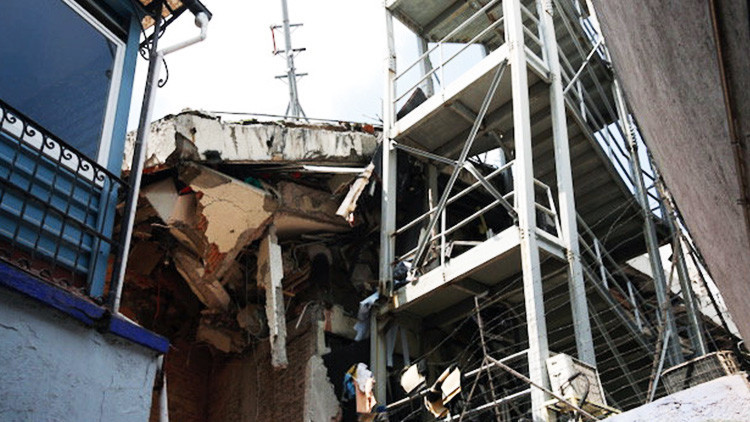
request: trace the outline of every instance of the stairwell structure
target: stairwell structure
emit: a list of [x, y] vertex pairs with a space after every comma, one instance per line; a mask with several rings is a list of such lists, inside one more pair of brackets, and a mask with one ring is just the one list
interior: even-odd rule
[[[613, 356], [627, 379], [628, 395], [643, 401], [646, 389], [628, 369], [628, 357], [611, 339], [619, 334], [631, 338], [633, 353], [652, 358], [657, 321], [665, 320], [667, 363], [681, 363], [683, 354], [668, 299], [657, 246], [665, 239], [666, 226], [652, 211], [659, 206], [659, 198], [646, 183], [654, 178], [640, 168], [637, 138], [623, 98], [616, 85], [605, 46], [587, 16], [585, 6], [574, 0], [508, 0], [458, 1], [386, 0], [384, 6], [387, 40], [384, 104], [380, 272], [380, 293], [385, 299], [371, 318], [371, 364], [376, 376], [377, 397], [387, 397], [386, 326], [396, 319], [446, 327], [471, 310], [476, 296], [486, 296], [520, 281], [505, 301], [523, 304], [528, 377], [535, 383], [549, 387], [545, 362], [552, 352], [566, 352], [596, 368], [598, 356]], [[659, 309], [647, 309], [618, 264], [643, 252], [651, 252]], [[422, 211], [413, 217], [421, 198], [397, 198], [403, 163], [397, 162], [407, 156], [424, 164], [427, 190]], [[417, 36], [420, 57], [410, 63], [398, 59], [395, 46], [394, 17]], [[542, 389], [529, 389], [532, 420], [549, 421], [548, 396]], [[509, 223], [486, 231], [486, 238], [467, 240], [459, 234], [468, 227], [500, 216]], [[453, 210], [465, 199], [480, 192], [488, 199], [486, 205], [467, 215]], [[491, 172], [479, 170], [476, 157], [499, 148], [502, 159]], [[401, 263], [409, 263], [409, 277], [403, 286], [394, 284], [394, 269]], [[567, 296], [562, 299], [550, 299], [552, 290], [567, 288]], [[472, 62], [464, 52], [480, 48], [481, 58]], [[468, 68], [450, 81], [451, 66]], [[556, 334], [565, 323], [572, 327], [572, 333]], [[606, 327], [601, 315], [616, 323]], [[595, 342], [591, 324], [599, 334]]]

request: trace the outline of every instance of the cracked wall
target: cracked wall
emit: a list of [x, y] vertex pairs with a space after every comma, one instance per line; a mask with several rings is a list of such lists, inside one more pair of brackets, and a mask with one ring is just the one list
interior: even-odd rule
[[151, 405], [153, 385], [157, 366], [156, 353], [137, 345], [102, 334], [58, 312], [14, 292], [6, 291], [0, 297], [0, 330], [3, 334], [0, 344], [0, 377], [3, 381], [0, 387], [0, 419], [7, 421], [121, 421], [148, 420]]

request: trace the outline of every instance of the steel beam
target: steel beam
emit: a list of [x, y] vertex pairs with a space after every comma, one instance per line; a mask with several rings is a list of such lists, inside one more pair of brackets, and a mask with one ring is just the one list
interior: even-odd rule
[[385, 324], [376, 309], [372, 309], [370, 315], [370, 368], [373, 373], [376, 382], [374, 388], [375, 397], [378, 403], [388, 403], [387, 392], [387, 384], [388, 380], [387, 373], [387, 342], [386, 337]]
[[653, 161], [650, 161], [651, 165], [654, 170], [656, 177], [655, 183], [659, 196], [661, 199], [662, 212], [668, 225], [670, 233], [673, 239], [672, 246], [673, 259], [675, 263], [688, 319], [688, 328], [690, 335], [691, 344], [697, 356], [704, 356], [707, 352], [706, 343], [699, 315], [699, 312], [682, 247], [679, 225], [676, 214], [667, 194], [667, 190]]
[[[395, 93], [396, 59], [392, 12], [383, 6], [386, 31], [386, 44], [383, 123], [382, 159], [380, 252], [379, 289], [381, 296], [390, 297], [393, 291], [392, 263], [395, 251], [395, 239], [392, 235], [396, 227], [396, 181], [397, 153], [391, 136], [396, 116], [394, 103]], [[382, 402], [386, 402], [387, 371], [385, 365], [385, 340], [377, 316], [379, 312], [374, 308], [371, 312], [372, 317], [371, 326], [371, 369], [374, 374], [376, 382], [375, 389], [376, 397]]]
[[[544, 307], [541, 268], [538, 241], [536, 235], [536, 215], [534, 184], [532, 139], [531, 134], [527, 56], [525, 49], [523, 25], [520, 0], [504, 0], [503, 6], [506, 23], [506, 39], [509, 46], [509, 57], [511, 69], [512, 98], [515, 154], [514, 176], [519, 225], [523, 281], [529, 348], [529, 377], [535, 384], [547, 387], [549, 382], [546, 370], [546, 361], [549, 356], [546, 321]], [[544, 403], [549, 399], [544, 390], [536, 388], [531, 391], [532, 417], [534, 422], [548, 421], [551, 417]]]
[[613, 88], [621, 129], [627, 140], [630, 151], [630, 162], [635, 183], [636, 195], [644, 220], [644, 235], [648, 252], [657, 299], [659, 303], [659, 307], [666, 316], [665, 321], [667, 331], [671, 337], [668, 342], [669, 361], [672, 365], [676, 365], [684, 361], [681, 349], [673, 313], [671, 307], [664, 270], [662, 266], [655, 226], [650, 209], [638, 153], [638, 147], [633, 132], [627, 107], [624, 96], [616, 79], [613, 83]]
[[474, 141], [494, 95], [499, 85], [507, 65], [506, 60], [500, 63], [497, 69], [470, 133], [456, 162], [456, 166], [451, 174], [438, 204], [436, 211], [432, 216], [424, 234], [420, 239], [414, 257], [412, 270], [415, 271], [420, 268], [426, 253], [430, 238], [428, 235], [434, 228], [447, 203], [452, 189], [458, 177], [459, 173], [465, 164]]
[[562, 233], [562, 239], [567, 250], [569, 287], [572, 314], [578, 357], [578, 359], [596, 367], [594, 348], [580, 257], [572, 172], [565, 105], [557, 43], [553, 18], [554, 11], [550, 0], [544, 0], [544, 5], [539, 11], [547, 63], [550, 73], [550, 103], [552, 123], [560, 222]]
[[501, 205], [503, 205], [514, 220], [518, 219], [517, 218], [517, 214], [515, 210], [512, 205], [505, 199], [504, 195], [497, 190], [474, 166], [471, 162], [466, 162], [464, 166], [477, 180], [487, 191], [499, 201]]

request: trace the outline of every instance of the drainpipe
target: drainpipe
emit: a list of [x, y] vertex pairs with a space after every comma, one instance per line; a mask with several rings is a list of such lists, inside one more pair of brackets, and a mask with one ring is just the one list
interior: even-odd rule
[[195, 24], [200, 30], [200, 34], [194, 37], [175, 44], [161, 50], [157, 50], [158, 40], [164, 18], [160, 14], [156, 18], [154, 29], [154, 34], [149, 57], [149, 65], [147, 78], [137, 134], [134, 146], [129, 182], [130, 189], [128, 193], [125, 209], [125, 222], [123, 236], [120, 240], [121, 257], [116, 268], [117, 279], [111, 293], [111, 310], [113, 314], [118, 314], [120, 306], [122, 291], [135, 217], [136, 212], [145, 157], [146, 147], [156, 94], [156, 90], [162, 62], [165, 56], [205, 40], [207, 36], [208, 24], [210, 17], [207, 11], [200, 10], [195, 16]]
[[157, 366], [158, 364], [157, 377], [161, 377], [161, 379], [154, 380], [158, 383], [160, 380], [159, 399], [158, 411], [159, 410], [158, 422], [169, 422], [168, 398], [167, 389], [167, 381], [164, 354], [158, 358]]

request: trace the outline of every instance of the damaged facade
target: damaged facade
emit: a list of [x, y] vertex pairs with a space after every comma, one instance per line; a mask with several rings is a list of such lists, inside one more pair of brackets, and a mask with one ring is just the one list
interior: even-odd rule
[[[170, 415], [180, 420], [281, 420], [329, 421], [346, 416], [339, 403], [341, 380], [348, 367], [333, 375], [324, 362], [325, 356], [343, 352], [354, 363], [369, 362], [369, 348], [360, 346], [348, 351], [356, 335], [355, 326], [359, 300], [377, 287], [377, 218], [367, 207], [356, 207], [357, 199], [377, 205], [376, 192], [362, 192], [372, 171], [371, 160], [377, 148], [379, 131], [369, 125], [328, 124], [318, 125], [247, 121], [227, 124], [215, 116], [189, 111], [162, 119], [152, 125], [122, 303], [121, 312], [145, 327], [169, 338], [172, 346], [166, 358]], [[356, 204], [344, 212], [338, 209], [348, 202]]]

